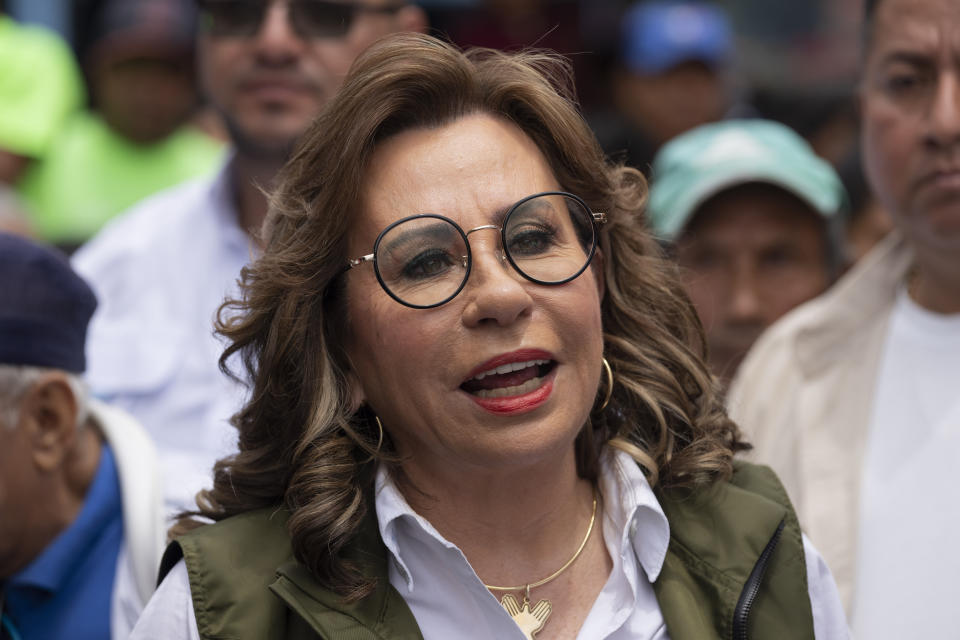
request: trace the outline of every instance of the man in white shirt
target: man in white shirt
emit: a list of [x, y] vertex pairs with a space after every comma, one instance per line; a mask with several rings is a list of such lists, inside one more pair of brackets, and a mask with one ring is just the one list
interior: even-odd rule
[[960, 451], [960, 61], [960, 7], [952, 0], [875, 0], [868, 2], [865, 64], [861, 87], [864, 154], [867, 174], [883, 206], [892, 213], [898, 230], [824, 296], [796, 310], [763, 336], [746, 360], [730, 392], [730, 411], [756, 446], [755, 458], [772, 465], [784, 481], [808, 534], [834, 572], [856, 636], [865, 638], [950, 637], [960, 624], [954, 577], [960, 569], [960, 551], [953, 538], [960, 521], [953, 468]]
[[213, 335], [213, 319], [225, 296], [237, 295], [236, 281], [243, 266], [258, 252], [255, 235], [266, 214], [267, 200], [262, 189], [268, 188], [299, 136], [338, 87], [354, 58], [372, 42], [393, 31], [425, 29], [425, 14], [416, 6], [384, 0], [358, 0], [342, 3], [269, 0], [259, 4], [230, 0], [198, 0], [202, 26], [198, 38], [199, 73], [210, 103], [224, 119], [235, 151], [214, 179], [191, 182], [149, 198], [115, 221], [75, 255], [75, 268], [90, 281], [102, 303], [92, 322], [88, 344], [89, 380], [94, 393], [132, 412], [148, 429], [158, 445], [170, 511], [193, 507], [196, 492], [210, 484], [213, 461], [236, 450], [236, 435], [227, 421], [241, 403], [242, 389], [217, 369], [223, 346]]

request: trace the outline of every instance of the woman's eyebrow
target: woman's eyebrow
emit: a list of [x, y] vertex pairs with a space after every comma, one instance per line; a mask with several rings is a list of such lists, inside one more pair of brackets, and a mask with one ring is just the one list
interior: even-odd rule
[[389, 251], [395, 250], [414, 243], [419, 243], [426, 239], [437, 241], [448, 241], [454, 235], [454, 231], [450, 224], [442, 221], [438, 221], [432, 224], [419, 226], [414, 229], [406, 230], [390, 235], [389, 240], [383, 247]]
[[491, 218], [491, 223], [501, 228], [507, 215], [510, 211], [515, 205], [515, 203], [497, 209], [492, 213]]
[[[497, 226], [502, 227], [505, 219], [508, 213], [517, 206], [520, 201], [518, 201], [509, 205], [496, 209], [491, 215], [491, 223]], [[524, 203], [525, 207], [530, 205], [528, 203]]]

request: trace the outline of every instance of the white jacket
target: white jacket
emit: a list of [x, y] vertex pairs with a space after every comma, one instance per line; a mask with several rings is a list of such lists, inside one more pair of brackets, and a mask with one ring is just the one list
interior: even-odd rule
[[732, 419], [738, 422], [755, 448], [748, 457], [772, 466], [786, 486], [805, 531], [824, 557], [833, 574], [849, 614], [856, 569], [861, 472], [880, 360], [898, 287], [912, 263], [912, 252], [899, 235], [894, 232], [825, 294], [795, 309], [761, 336], [741, 366], [729, 392], [728, 405]]
[[145, 430], [126, 412], [92, 399], [89, 406], [91, 417], [111, 447], [117, 466], [123, 510], [123, 541], [118, 560], [111, 605], [111, 635], [114, 640], [127, 638], [142, 610], [155, 589], [159, 563], [166, 541], [166, 524], [164, 520], [163, 497], [155, 448]]

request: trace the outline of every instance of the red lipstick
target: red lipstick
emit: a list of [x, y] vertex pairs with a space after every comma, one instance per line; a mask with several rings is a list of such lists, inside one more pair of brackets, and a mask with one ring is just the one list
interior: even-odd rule
[[[531, 411], [546, 402], [552, 393], [556, 364], [551, 353], [537, 349], [524, 349], [500, 355], [485, 362], [474, 369], [461, 387], [477, 405], [490, 412], [501, 415], [514, 415]], [[501, 393], [515, 391], [516, 395], [490, 395], [499, 391]], [[509, 365], [521, 365], [511, 370]]]
[[513, 415], [525, 413], [533, 410], [545, 403], [553, 392], [553, 372], [543, 385], [532, 391], [518, 396], [512, 396], [493, 398], [483, 398], [470, 394], [471, 399], [477, 404], [489, 412], [501, 415]]

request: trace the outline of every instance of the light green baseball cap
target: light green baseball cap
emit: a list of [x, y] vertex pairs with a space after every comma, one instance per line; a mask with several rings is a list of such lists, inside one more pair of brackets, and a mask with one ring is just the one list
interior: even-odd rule
[[830, 165], [816, 155], [810, 145], [791, 129], [777, 122], [757, 118], [725, 121], [701, 126], [674, 138], [660, 150], [653, 162], [651, 186], [647, 210], [649, 225], [657, 236], [670, 242], [676, 239], [699, 207], [714, 195], [741, 184], [757, 182], [771, 184], [792, 193], [828, 221], [841, 217], [846, 207], [846, 193], [838, 175]]
[[38, 158], [44, 155], [70, 115], [82, 108], [84, 93], [80, 71], [67, 44], [52, 32], [40, 27], [19, 24], [0, 14], [0, 148], [27, 157]]

